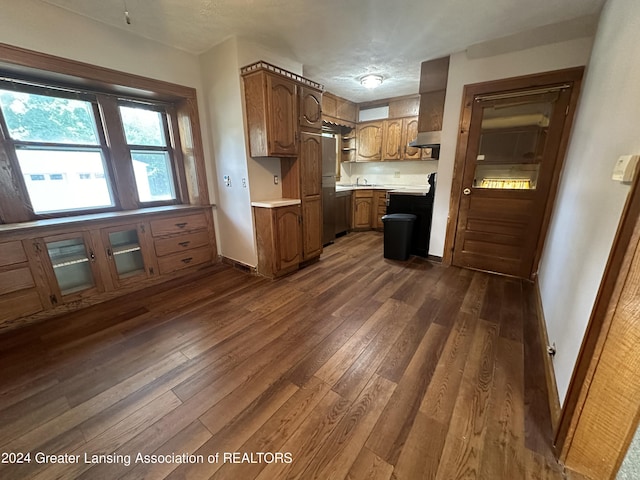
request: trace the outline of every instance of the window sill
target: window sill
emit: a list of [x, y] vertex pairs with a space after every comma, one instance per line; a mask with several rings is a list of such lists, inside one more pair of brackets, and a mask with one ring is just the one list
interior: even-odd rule
[[215, 205], [170, 205], [168, 206], [151, 207], [141, 209], [99, 213], [39, 220], [20, 223], [4, 224], [0, 225], [0, 235], [15, 233], [23, 234], [34, 231], [57, 228], [84, 228], [98, 222], [123, 220], [123, 222], [134, 221], [152, 215], [171, 213], [197, 211], [213, 207]]

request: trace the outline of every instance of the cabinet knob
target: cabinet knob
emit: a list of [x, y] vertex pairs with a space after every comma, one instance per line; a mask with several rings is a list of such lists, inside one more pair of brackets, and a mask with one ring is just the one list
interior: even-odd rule
[[463, 190], [463, 194], [465, 195], [469, 195], [471, 194], [471, 190], [470, 188], [466, 188]]

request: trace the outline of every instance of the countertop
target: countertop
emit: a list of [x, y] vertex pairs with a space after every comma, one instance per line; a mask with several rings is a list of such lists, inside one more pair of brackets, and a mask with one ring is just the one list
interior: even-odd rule
[[301, 199], [296, 199], [283, 198], [279, 199], [273, 199], [269, 200], [255, 201], [251, 202], [251, 206], [255, 207], [268, 208], [274, 208], [286, 206], [297, 205], [301, 205]]
[[430, 187], [428, 184], [424, 185], [382, 185], [378, 184], [368, 185], [344, 185], [336, 184], [336, 192], [359, 190], [384, 190], [393, 193], [397, 193], [411, 195], [426, 195], [429, 191]]

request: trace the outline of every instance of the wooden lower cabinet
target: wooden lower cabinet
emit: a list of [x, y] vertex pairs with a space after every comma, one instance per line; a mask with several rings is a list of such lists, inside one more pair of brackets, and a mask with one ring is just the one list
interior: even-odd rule
[[258, 251], [258, 273], [270, 277], [277, 277], [296, 270], [302, 260], [301, 205], [296, 205], [271, 208], [253, 207]]
[[23, 242], [17, 240], [0, 243], [0, 323], [11, 322], [25, 315], [34, 314], [43, 310], [44, 305], [37, 287]]
[[303, 255], [303, 260], [308, 260], [320, 256], [323, 250], [322, 240], [323, 236], [322, 230], [323, 226], [322, 199], [320, 195], [312, 197], [305, 197], [302, 201], [302, 221]]
[[188, 271], [194, 267], [210, 264], [216, 257], [216, 247], [211, 210], [203, 207], [174, 207], [153, 212], [141, 210], [113, 214], [77, 217], [66, 222], [62, 220], [43, 221], [36, 227], [18, 224], [0, 226], [0, 233], [5, 240], [0, 241], [0, 332], [42, 319], [88, 306], [161, 282]]
[[372, 225], [373, 199], [373, 190], [355, 190], [353, 198], [354, 205], [353, 212], [353, 220], [352, 224], [354, 229], [370, 229]]
[[374, 217], [372, 221], [372, 228], [377, 229], [383, 229], [383, 225], [382, 218], [386, 213], [387, 206], [386, 199], [386, 190], [375, 190], [373, 198], [374, 212]]

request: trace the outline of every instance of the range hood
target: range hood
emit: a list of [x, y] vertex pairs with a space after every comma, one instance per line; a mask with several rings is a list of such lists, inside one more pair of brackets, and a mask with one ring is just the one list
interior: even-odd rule
[[410, 147], [423, 148], [430, 148], [439, 147], [441, 142], [441, 131], [428, 131], [426, 132], [418, 132], [416, 139], [412, 142], [408, 143]]
[[449, 64], [449, 56], [422, 62], [420, 80], [420, 102], [417, 138], [408, 146], [419, 148], [432, 148], [431, 158], [438, 159], [441, 140], [442, 121], [448, 76]]

